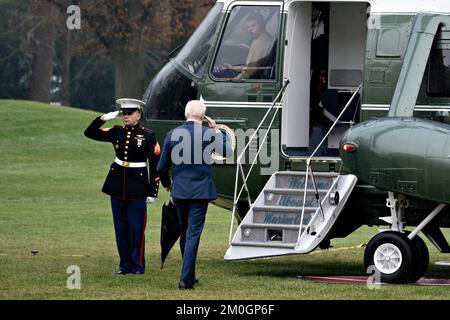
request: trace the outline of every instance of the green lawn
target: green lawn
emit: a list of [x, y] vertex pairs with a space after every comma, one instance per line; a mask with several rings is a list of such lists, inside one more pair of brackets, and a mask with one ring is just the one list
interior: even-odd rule
[[[327, 284], [300, 280], [297, 276], [328, 274], [364, 275], [362, 260], [364, 249], [357, 246], [367, 241], [378, 232], [376, 228], [363, 227], [349, 237], [332, 241], [333, 249], [314, 252], [310, 255], [237, 262], [224, 262], [223, 257], [227, 248], [230, 212], [215, 206], [210, 206], [197, 260], [197, 272], [200, 282], [193, 291], [177, 291], [180, 266], [180, 253], [177, 245], [166, 260], [165, 268], [160, 270], [159, 254], [160, 207], [169, 197], [163, 189], [157, 201], [149, 207], [149, 218], [146, 235], [146, 255], [147, 267], [145, 276], [111, 276], [118, 263], [109, 200], [100, 190], [110, 163], [114, 157], [113, 149], [109, 144], [94, 142], [84, 137], [83, 131], [97, 113], [82, 110], [23, 101], [0, 100], [0, 117], [3, 122], [0, 128], [0, 299], [346, 299], [450, 299], [450, 287], [437, 287], [410, 285], [389, 285], [377, 290], [369, 290], [365, 285]], [[66, 270], [71, 265], [79, 266], [81, 273], [81, 290], [69, 290], [66, 285], [68, 277]], [[450, 278], [450, 269], [431, 264], [426, 276]], [[428, 243], [432, 262], [448, 259], [448, 255], [441, 254]], [[39, 251], [33, 256], [31, 251]]]

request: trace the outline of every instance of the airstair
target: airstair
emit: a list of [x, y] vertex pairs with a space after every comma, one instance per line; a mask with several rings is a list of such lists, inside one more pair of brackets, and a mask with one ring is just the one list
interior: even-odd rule
[[[312, 179], [307, 179], [306, 172], [282, 171], [273, 174], [241, 223], [232, 240], [224, 260], [237, 260], [282, 255], [308, 253], [314, 250], [326, 236], [337, 219], [357, 181], [356, 177], [352, 175], [340, 175], [336, 173], [315, 173], [314, 176], [317, 189], [316, 193]], [[317, 199], [322, 199], [319, 206]], [[305, 192], [305, 183], [308, 184]]]
[[[361, 87], [361, 85], [354, 93], [334, 124], [317, 148], [306, 161], [306, 171], [278, 171], [272, 175], [255, 201], [251, 204], [248, 187], [246, 182], [256, 161], [259, 151], [246, 175], [241, 160], [272, 108], [268, 110], [255, 132], [237, 160], [237, 165], [233, 208], [230, 228], [229, 247], [224, 257], [225, 260], [238, 260], [297, 254], [306, 254], [317, 248], [326, 237], [338, 218], [357, 182], [356, 176], [349, 174], [342, 174], [335, 172], [313, 172], [311, 164], [315, 154], [326, 139]], [[233, 235], [235, 210], [244, 188], [247, 192], [250, 209]], [[289, 81], [287, 80], [274, 102], [282, 95]], [[272, 120], [269, 125], [270, 128], [276, 116], [277, 109], [273, 115]], [[239, 176], [243, 182], [238, 193]], [[261, 142], [267, 138], [268, 129]]]

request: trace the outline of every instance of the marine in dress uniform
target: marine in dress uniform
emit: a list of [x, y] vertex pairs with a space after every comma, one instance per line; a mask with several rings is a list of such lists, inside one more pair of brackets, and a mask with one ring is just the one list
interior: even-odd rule
[[119, 115], [119, 111], [108, 113], [96, 118], [84, 132], [85, 136], [94, 140], [112, 143], [117, 157], [112, 164], [101, 191], [110, 195], [116, 240], [120, 259], [119, 270], [113, 274], [125, 274], [130, 273], [143, 274], [145, 270], [145, 232], [147, 217], [147, 203], [152, 203], [157, 196], [159, 185], [159, 179], [156, 169], [160, 153], [160, 147], [152, 130], [142, 127], [139, 123], [142, 113], [143, 101], [132, 99], [120, 99], [115, 102], [122, 105], [120, 111], [123, 117], [124, 126], [117, 125], [110, 128], [101, 128], [105, 123]]

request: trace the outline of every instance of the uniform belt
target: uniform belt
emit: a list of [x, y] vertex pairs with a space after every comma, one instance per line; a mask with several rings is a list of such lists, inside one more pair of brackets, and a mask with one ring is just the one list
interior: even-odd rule
[[125, 167], [136, 168], [146, 167], [147, 166], [146, 162], [131, 162], [123, 161], [119, 159], [116, 157], [114, 161], [116, 163], [121, 166]]

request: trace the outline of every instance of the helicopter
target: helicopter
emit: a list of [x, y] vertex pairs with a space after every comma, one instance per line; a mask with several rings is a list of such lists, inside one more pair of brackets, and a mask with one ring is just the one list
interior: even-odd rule
[[[280, 1], [244, 1], [218, 0], [187, 42], [172, 54], [170, 59], [149, 84], [144, 95], [144, 123], [154, 129], [160, 142], [168, 131], [184, 122], [184, 106], [189, 100], [198, 99], [205, 103], [208, 115], [217, 121], [233, 142], [234, 154], [228, 158], [217, 157], [212, 169], [216, 181], [218, 196], [215, 205], [231, 210], [229, 248], [223, 257], [228, 261], [310, 253], [317, 248], [329, 248], [332, 239], [346, 237], [363, 225], [387, 227], [369, 241], [364, 254], [365, 268], [375, 270], [383, 282], [394, 283], [415, 282], [425, 274], [429, 263], [429, 250], [418, 234], [422, 232], [440, 252], [450, 253], [450, 247], [440, 228], [450, 227], [450, 192], [450, 66], [450, 2], [443, 0], [425, 1], [421, 0], [313, 1], [292, 0]], [[404, 230], [408, 226], [415, 227], [413, 231]], [[235, 231], [236, 219], [240, 224]]]

